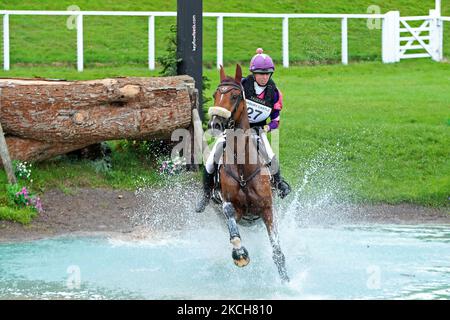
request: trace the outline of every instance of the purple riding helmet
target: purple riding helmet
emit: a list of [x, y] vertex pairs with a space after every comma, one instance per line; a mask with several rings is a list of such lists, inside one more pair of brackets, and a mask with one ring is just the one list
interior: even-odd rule
[[256, 53], [251, 60], [249, 70], [254, 73], [273, 73], [275, 69], [275, 67], [272, 58], [268, 55], [263, 53], [263, 49], [259, 47], [256, 51]]

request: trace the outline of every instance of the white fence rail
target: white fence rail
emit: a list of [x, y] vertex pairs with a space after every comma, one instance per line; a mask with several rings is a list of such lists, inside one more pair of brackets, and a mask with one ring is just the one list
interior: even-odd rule
[[[341, 62], [348, 65], [348, 19], [383, 19], [383, 62], [394, 62], [392, 57], [384, 58], [389, 55], [384, 51], [396, 46], [395, 41], [398, 37], [393, 39], [391, 34], [386, 31], [386, 26], [390, 26], [394, 28], [395, 19], [387, 22], [385, 17], [393, 17], [391, 12], [385, 14], [274, 14], [252, 13], [203, 13], [203, 17], [212, 17], [217, 19], [217, 53], [216, 58], [217, 66], [223, 64], [223, 40], [224, 18], [266, 18], [281, 19], [282, 25], [282, 58], [284, 67], [289, 67], [289, 19], [309, 19], [313, 18], [326, 19], [341, 19]], [[3, 17], [3, 70], [10, 70], [10, 31], [9, 16], [15, 15], [76, 16], [77, 32], [77, 67], [78, 71], [83, 71], [84, 67], [83, 30], [83, 16], [139, 16], [148, 17], [148, 66], [150, 70], [155, 69], [155, 17], [174, 17], [178, 14], [175, 12], [157, 12], [105, 11], [42, 11], [20, 10], [1, 10], [0, 13]], [[401, 19], [410, 20], [420, 20], [429, 19], [431, 16], [419, 16], [417, 17], [406, 17]], [[450, 21], [450, 17], [440, 17], [440, 20]]]

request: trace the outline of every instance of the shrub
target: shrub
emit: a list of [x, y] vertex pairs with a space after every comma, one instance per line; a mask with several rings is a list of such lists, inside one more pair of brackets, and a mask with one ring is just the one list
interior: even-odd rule
[[17, 208], [30, 208], [34, 210], [39, 213], [43, 212], [42, 204], [40, 198], [32, 194], [26, 187], [22, 187], [17, 184], [11, 184], [7, 186], [7, 192], [10, 205]]

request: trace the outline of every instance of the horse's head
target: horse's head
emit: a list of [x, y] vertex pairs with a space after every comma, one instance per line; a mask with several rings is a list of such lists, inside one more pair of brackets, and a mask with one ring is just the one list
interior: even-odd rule
[[220, 68], [220, 82], [213, 96], [214, 100], [214, 106], [208, 109], [208, 113], [210, 117], [209, 128], [223, 133], [226, 129], [234, 129], [236, 124], [241, 124], [241, 119], [244, 114], [244, 110], [245, 102], [243, 90], [241, 83], [242, 75], [242, 68], [237, 64], [236, 69], [235, 78], [227, 77], [222, 66]]

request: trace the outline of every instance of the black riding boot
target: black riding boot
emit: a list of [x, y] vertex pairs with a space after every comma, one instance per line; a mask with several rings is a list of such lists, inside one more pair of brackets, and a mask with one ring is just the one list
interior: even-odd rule
[[214, 171], [211, 175], [205, 170], [207, 169], [203, 169], [203, 194], [201, 198], [197, 204], [195, 210], [197, 212], [203, 212], [208, 204], [212, 194], [212, 190], [214, 186]]
[[276, 158], [274, 157], [271, 162], [270, 165], [275, 165], [276, 173], [273, 174], [273, 183], [275, 187], [278, 191], [278, 195], [279, 195], [281, 199], [285, 198], [291, 191], [289, 184], [285, 181], [281, 175], [280, 170], [280, 166]]

